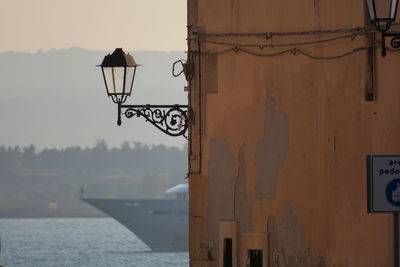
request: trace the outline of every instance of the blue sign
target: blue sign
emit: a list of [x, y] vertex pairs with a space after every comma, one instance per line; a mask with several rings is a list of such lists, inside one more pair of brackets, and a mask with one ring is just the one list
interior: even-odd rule
[[385, 191], [387, 200], [393, 205], [397, 207], [400, 207], [400, 178], [396, 178], [389, 182], [387, 186]]
[[367, 158], [367, 190], [368, 194], [367, 203], [368, 212], [371, 213], [383, 212], [390, 213], [400, 213], [400, 155], [369, 155]]

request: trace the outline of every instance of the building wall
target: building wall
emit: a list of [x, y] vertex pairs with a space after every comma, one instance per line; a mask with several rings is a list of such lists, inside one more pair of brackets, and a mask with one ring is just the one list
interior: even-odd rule
[[[194, 75], [189, 84], [190, 95], [189, 101], [193, 111], [190, 138], [190, 266], [222, 266], [223, 237], [233, 238], [234, 266], [247, 266], [249, 249], [263, 250], [263, 266], [341, 266], [390, 266], [392, 259], [392, 218], [390, 214], [368, 214], [366, 204], [366, 154], [400, 154], [399, 91], [396, 85], [400, 82], [398, 73], [400, 53], [389, 52], [386, 58], [381, 58], [379, 49], [367, 49], [374, 41], [374, 34], [358, 35], [329, 42], [302, 46], [295, 44], [289, 47], [260, 48], [242, 46], [251, 43], [279, 44], [318, 41], [345, 35], [314, 34], [308, 35], [261, 37], [213, 37], [199, 38], [198, 33], [242, 33], [273, 32], [278, 33], [317, 30], [331, 30], [364, 27], [369, 25], [362, 0], [301, 0], [297, 1], [279, 0], [188, 0], [188, 36], [189, 56], [194, 67]], [[208, 42], [204, 40], [234, 43], [249, 53], [233, 49], [225, 53], [217, 53], [233, 47]], [[305, 56], [302, 52], [319, 57], [341, 55], [362, 47], [350, 55], [334, 59], [319, 59]], [[253, 54], [271, 54], [294, 48], [302, 49], [276, 56], [266, 57]]]

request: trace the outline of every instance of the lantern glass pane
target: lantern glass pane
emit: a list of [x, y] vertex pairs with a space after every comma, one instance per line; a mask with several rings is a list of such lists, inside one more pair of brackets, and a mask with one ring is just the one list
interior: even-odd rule
[[395, 20], [396, 18], [397, 8], [398, 4], [398, 0], [391, 0], [390, 13], [390, 19]]
[[112, 75], [112, 68], [110, 67], [102, 67], [103, 71], [105, 83], [106, 85], [107, 93], [110, 94], [114, 93], [114, 89]]
[[104, 76], [107, 87], [108, 94], [121, 94], [123, 93], [124, 71], [124, 67], [103, 67]]
[[127, 67], [126, 70], [126, 74], [125, 89], [125, 93], [130, 95], [132, 91], [133, 81], [134, 83], [135, 73], [136, 67]]
[[376, 19], [375, 10], [375, 0], [367, 0], [366, 3], [367, 1], [367, 6], [370, 17], [370, 20], [373, 21]]
[[125, 91], [123, 91], [124, 81], [124, 67], [113, 67], [113, 72], [115, 83], [115, 89], [116, 93], [121, 94]]
[[390, 19], [391, 11], [391, 0], [371, 0], [374, 2], [375, 6], [375, 19], [383, 20], [387, 20]]

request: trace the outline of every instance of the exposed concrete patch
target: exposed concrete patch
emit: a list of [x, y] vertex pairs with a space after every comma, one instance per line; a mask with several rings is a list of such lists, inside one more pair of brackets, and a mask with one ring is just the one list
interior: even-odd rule
[[240, 222], [239, 227], [239, 232], [250, 232], [252, 227], [251, 221], [252, 215], [251, 194], [246, 191], [246, 171], [245, 152], [245, 148], [244, 146], [239, 149], [239, 167], [235, 184], [235, 219]]
[[258, 198], [275, 199], [276, 187], [279, 171], [284, 162], [288, 148], [288, 124], [286, 115], [281, 111], [274, 109], [275, 105], [274, 99], [268, 98], [266, 105], [265, 124], [264, 137], [257, 143], [256, 158], [256, 195]]
[[[238, 221], [238, 232], [250, 232], [252, 227], [251, 221], [252, 215], [251, 194], [246, 191], [246, 179], [245, 146], [241, 147], [239, 151], [239, 162], [237, 170], [234, 166], [233, 157], [226, 140], [211, 139], [210, 148], [208, 177], [209, 181], [208, 185], [209, 199], [213, 199], [213, 203], [209, 203], [208, 211], [208, 227], [210, 243], [218, 244], [218, 229], [219, 221], [225, 220], [228, 221]], [[217, 256], [214, 252], [216, 251], [214, 247], [212, 249], [213, 257]]]
[[283, 224], [278, 224], [274, 216], [270, 216], [268, 219], [268, 229], [269, 243], [268, 245], [269, 249], [268, 253], [269, 265], [267, 266], [274, 267], [325, 267], [326, 264], [322, 258], [311, 255], [310, 251], [306, 247], [304, 233], [302, 228], [299, 224], [294, 210], [292, 206], [288, 205], [285, 210], [284, 219]]
[[214, 244], [218, 244], [219, 237], [218, 234], [218, 226], [220, 220], [234, 220], [234, 182], [236, 178], [233, 160], [227, 141], [225, 140], [211, 139], [210, 146], [208, 169], [208, 189], [209, 199], [214, 201], [209, 202], [208, 213], [208, 228], [209, 238]]
[[[238, 232], [241, 233], [251, 232], [252, 226], [252, 215], [251, 194], [246, 191], [246, 169], [245, 152], [245, 148], [246, 147], [242, 146], [239, 151], [239, 165], [237, 173], [237, 179], [235, 183], [235, 218], [238, 222]], [[243, 262], [242, 253], [238, 253], [238, 263]], [[238, 235], [238, 244], [240, 244], [244, 241], [242, 239], [241, 241], [242, 235]]]

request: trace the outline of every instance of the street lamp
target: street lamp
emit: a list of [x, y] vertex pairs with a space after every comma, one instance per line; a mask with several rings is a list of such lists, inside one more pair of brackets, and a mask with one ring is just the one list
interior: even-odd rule
[[121, 114], [128, 118], [137, 117], [144, 117], [147, 122], [149, 122], [163, 132], [171, 136], [183, 136], [187, 137], [186, 133], [188, 126], [188, 105], [152, 105], [148, 104], [144, 105], [125, 105], [123, 104], [129, 96], [131, 96], [136, 70], [139, 65], [135, 61], [132, 55], [125, 53], [122, 48], [118, 48], [110, 55], [105, 56], [102, 64], [97, 66], [101, 67], [107, 93], [118, 106], [118, 117], [117, 124], [121, 126]]
[[[382, 57], [386, 57], [386, 52], [385, 37], [389, 36], [390, 37], [394, 37], [391, 41], [391, 46], [396, 49], [400, 48], [400, 32], [388, 32], [393, 22], [395, 21], [397, 12], [398, 0], [394, 0], [386, 1], [377, 1], [379, 5], [377, 6], [375, 0], [366, 0], [369, 14], [371, 22], [374, 23], [375, 27], [381, 34], [381, 53]], [[389, 6], [384, 6], [385, 2], [389, 2]]]

